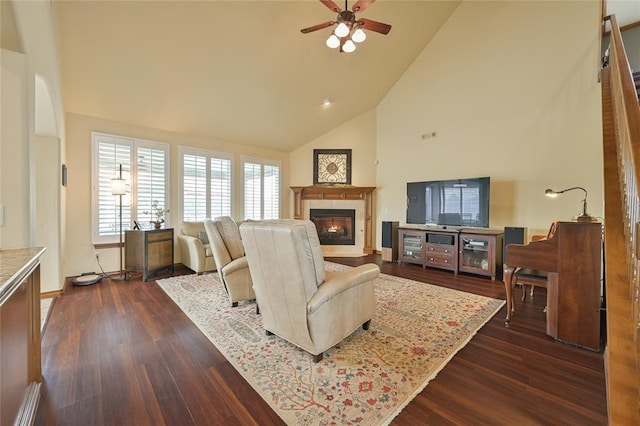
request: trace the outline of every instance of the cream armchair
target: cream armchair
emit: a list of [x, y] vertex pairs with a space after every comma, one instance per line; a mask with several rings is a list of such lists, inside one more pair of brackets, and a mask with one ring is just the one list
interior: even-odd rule
[[238, 227], [235, 221], [231, 217], [223, 216], [213, 220], [204, 220], [204, 226], [210, 242], [211, 248], [220, 277], [227, 291], [232, 306], [237, 306], [239, 301], [250, 300], [255, 300], [255, 295], [253, 289], [253, 285]]
[[264, 327], [268, 334], [274, 334], [300, 347], [313, 355], [315, 363], [321, 360], [325, 351], [340, 342], [361, 326], [367, 330], [375, 311], [374, 280], [381, 272], [376, 264], [366, 264], [341, 272], [324, 272], [324, 261], [316, 229], [312, 222], [299, 220], [281, 220], [261, 222], [246, 222], [239, 226]]
[[184, 265], [198, 274], [205, 272], [216, 270], [216, 266], [212, 252], [206, 234], [203, 222], [184, 222], [181, 227], [177, 236], [177, 240], [180, 251], [181, 260]]

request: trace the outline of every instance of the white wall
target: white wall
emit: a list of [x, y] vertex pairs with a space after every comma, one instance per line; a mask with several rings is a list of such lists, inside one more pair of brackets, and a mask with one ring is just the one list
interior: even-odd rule
[[27, 57], [23, 54], [2, 49], [1, 56], [2, 73], [0, 82], [1, 102], [0, 165], [0, 209], [4, 209], [4, 223], [0, 223], [0, 247], [5, 249], [30, 246], [30, 220], [29, 161], [28, 84]]
[[[603, 216], [602, 143], [600, 89], [598, 82], [600, 9], [598, 2], [464, 2], [456, 11], [376, 109], [341, 126], [291, 153], [291, 186], [312, 185], [312, 152], [314, 148], [353, 148], [353, 185], [376, 186], [375, 245], [380, 250], [381, 221], [391, 220], [405, 221], [406, 214], [406, 183], [412, 181], [491, 176], [490, 227], [498, 230], [506, 226], [526, 226], [530, 234], [545, 233], [553, 219], [569, 220], [580, 212], [583, 192], [573, 191], [553, 200], [543, 196], [545, 188], [562, 189], [581, 185], [589, 191], [589, 212], [596, 216]], [[436, 138], [422, 139], [422, 134], [437, 131]], [[376, 149], [369, 144], [372, 137], [376, 138]]]
[[[377, 157], [380, 162], [377, 175], [378, 229], [382, 220], [405, 220], [406, 182], [414, 181], [491, 176], [490, 228], [500, 229], [506, 226], [525, 226], [534, 232], [544, 232], [555, 219], [567, 220], [580, 213], [582, 193], [574, 191], [554, 200], [542, 196], [546, 188], [560, 189], [583, 185], [589, 192], [589, 210], [594, 215], [603, 216], [602, 140], [600, 98], [598, 79], [599, 2], [463, 2], [432, 41], [378, 106]], [[437, 131], [437, 138], [422, 140], [421, 134]]]
[[[328, 133], [310, 142], [290, 153], [290, 177], [289, 186], [308, 186], [313, 185], [313, 149], [352, 149], [352, 168], [351, 183], [355, 186], [376, 186], [376, 111], [373, 109], [347, 122]], [[289, 214], [293, 218], [293, 197], [291, 197]], [[375, 224], [375, 210], [372, 218]], [[375, 198], [376, 194], [374, 191], [373, 197], [375, 206]], [[291, 192], [287, 186], [287, 192]]]
[[376, 113], [375, 109], [369, 111], [295, 150], [290, 153], [291, 173], [290, 186], [307, 186], [313, 184], [313, 149], [352, 149], [352, 185], [361, 186], [375, 186], [376, 182]]
[[60, 285], [64, 282], [61, 269], [61, 254], [60, 250], [61, 230], [58, 225], [61, 221], [60, 194], [61, 190], [60, 153], [60, 142], [58, 138], [36, 136], [35, 140], [34, 151], [36, 173], [35, 208], [36, 212], [35, 229], [35, 245], [48, 248], [41, 259], [41, 293], [52, 292], [61, 289]]
[[[61, 289], [63, 284], [59, 273], [64, 254], [64, 243], [61, 239], [64, 226], [64, 207], [59, 198], [64, 199], [64, 191], [54, 196], [60, 214], [48, 214], [48, 200], [39, 203], [43, 211], [39, 211], [37, 201], [38, 179], [41, 183], [51, 178], [51, 174], [41, 175], [36, 156], [38, 136], [47, 136], [59, 155], [49, 159], [46, 169], [56, 174], [64, 158], [63, 136], [64, 126], [58, 56], [52, 11], [48, 0], [2, 2], [2, 16], [3, 36], [8, 35], [8, 42], [2, 41], [3, 51], [2, 62], [3, 74], [2, 87], [2, 154], [1, 160], [2, 187], [1, 204], [5, 204], [6, 224], [0, 232], [0, 244], [3, 248], [12, 247], [22, 247], [44, 244], [50, 250], [43, 260], [43, 282], [47, 281], [44, 291], [53, 291]], [[5, 80], [5, 69], [14, 59], [4, 59], [19, 57], [23, 63], [19, 78], [15, 75]], [[49, 269], [46, 262], [51, 262]]]

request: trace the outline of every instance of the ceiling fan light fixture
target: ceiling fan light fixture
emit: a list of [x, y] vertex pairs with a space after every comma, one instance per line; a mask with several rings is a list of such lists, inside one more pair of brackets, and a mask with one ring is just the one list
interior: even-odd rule
[[349, 33], [349, 27], [343, 22], [342, 22], [336, 27], [335, 31], [335, 35], [338, 37], [344, 37], [348, 35]]
[[326, 44], [329, 48], [335, 48], [339, 47], [340, 43], [340, 41], [338, 37], [334, 34], [331, 34], [329, 38], [327, 39]]
[[366, 40], [366, 33], [360, 28], [358, 28], [353, 34], [351, 38], [354, 42], [359, 43], [360, 43]]
[[[391, 30], [391, 25], [364, 18], [358, 19], [355, 14], [362, 12], [377, 0], [356, 0], [349, 11], [348, 6], [348, 0], [345, 0], [344, 9], [339, 6], [332, 0], [319, 0], [323, 5], [335, 13], [337, 13], [335, 20], [325, 22], [301, 29], [300, 31], [305, 34], [335, 26], [335, 28], [326, 41], [326, 45], [330, 48], [337, 48], [341, 52], [345, 52], [349, 53], [356, 50], [356, 43], [361, 43], [366, 40], [368, 36], [367, 32], [373, 32], [385, 35]], [[367, 33], [363, 30], [366, 29]]]
[[342, 48], [344, 52], [350, 53], [356, 50], [356, 46], [353, 41], [349, 39], [344, 44]]

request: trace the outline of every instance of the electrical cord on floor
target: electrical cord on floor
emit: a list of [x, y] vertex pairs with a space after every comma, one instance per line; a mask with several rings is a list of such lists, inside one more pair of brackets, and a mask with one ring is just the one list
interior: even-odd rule
[[107, 275], [104, 271], [101, 265], [99, 256], [97, 254], [96, 256], [96, 260], [100, 269], [102, 273], [102, 278], [107, 277]]

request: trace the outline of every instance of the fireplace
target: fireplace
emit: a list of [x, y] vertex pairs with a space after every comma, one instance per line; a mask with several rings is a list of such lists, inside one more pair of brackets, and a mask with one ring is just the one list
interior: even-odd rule
[[290, 187], [294, 194], [293, 205], [293, 215], [294, 219], [310, 220], [310, 209], [355, 209], [355, 222], [353, 226], [353, 235], [356, 243], [352, 245], [322, 245], [322, 251], [324, 256], [348, 257], [374, 253], [373, 242], [373, 193], [376, 187], [361, 187], [349, 185], [317, 185], [313, 186], [294, 186]]
[[321, 245], [355, 245], [355, 236], [354, 232], [355, 224], [355, 209], [310, 209], [309, 219], [315, 224]]

